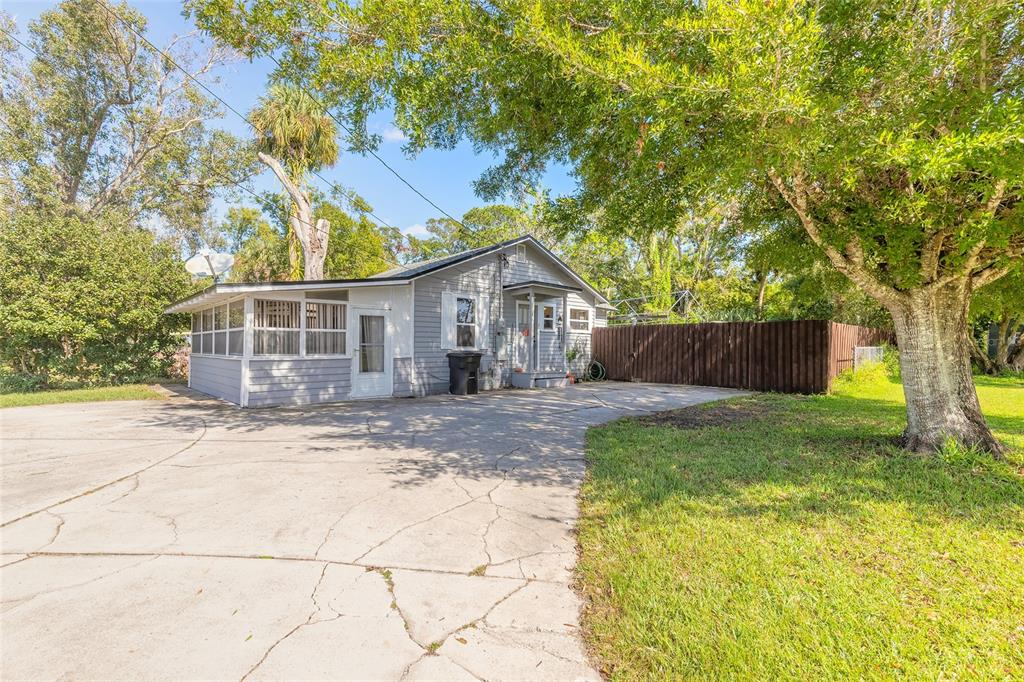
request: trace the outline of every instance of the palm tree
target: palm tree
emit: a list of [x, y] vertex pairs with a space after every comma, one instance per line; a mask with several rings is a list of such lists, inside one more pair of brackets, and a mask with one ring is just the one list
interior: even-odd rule
[[335, 123], [327, 114], [321, 105], [299, 86], [288, 84], [275, 84], [270, 87], [249, 116], [257, 131], [258, 159], [273, 171], [292, 199], [293, 207], [289, 222], [289, 258], [293, 279], [299, 276], [298, 251], [295, 241], [301, 245], [304, 269], [301, 277], [308, 280], [323, 279], [329, 232], [329, 222], [322, 218], [314, 220], [312, 205], [305, 181], [307, 173], [335, 164], [339, 153]]

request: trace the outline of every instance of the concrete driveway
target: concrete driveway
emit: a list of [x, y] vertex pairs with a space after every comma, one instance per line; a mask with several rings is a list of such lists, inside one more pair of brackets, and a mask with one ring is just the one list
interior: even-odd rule
[[584, 472], [583, 447], [585, 427], [625, 415], [667, 409], [741, 394], [727, 389], [608, 383], [555, 390], [356, 403], [295, 409], [244, 411], [210, 401], [116, 402], [0, 410], [2, 437], [2, 508], [0, 594], [2, 601], [2, 675], [4, 679], [555, 679], [596, 678], [579, 637], [579, 601], [570, 587], [575, 556], [576, 493]]

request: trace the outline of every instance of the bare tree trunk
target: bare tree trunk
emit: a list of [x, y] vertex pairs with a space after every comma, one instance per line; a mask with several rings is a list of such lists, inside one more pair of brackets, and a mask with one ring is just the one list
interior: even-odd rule
[[988, 344], [982, 342], [975, 338], [971, 338], [970, 350], [973, 361], [980, 366], [982, 370], [987, 374], [991, 374], [996, 370], [988, 354], [986, 346]]
[[1024, 370], [1024, 337], [1018, 339], [1016, 347], [1009, 353], [1008, 362], [1008, 369], [1015, 371], [1020, 371]]
[[299, 280], [303, 278], [302, 265], [300, 254], [301, 247], [298, 236], [295, 231], [294, 224], [294, 208], [289, 219], [289, 224], [287, 234], [288, 258], [289, 258], [288, 273], [289, 278], [293, 280]]
[[963, 278], [937, 290], [922, 289], [908, 292], [906, 298], [888, 306], [894, 322], [900, 354], [901, 372], [906, 400], [908, 425], [902, 436], [904, 447], [913, 451], [932, 452], [950, 438], [966, 445], [977, 446], [995, 453], [1002, 453], [1002, 447], [992, 434], [982, 415], [971, 373], [970, 350], [972, 342], [967, 323], [970, 288], [969, 280]]
[[756, 316], [758, 320], [762, 320], [766, 291], [768, 274], [765, 270], [758, 273], [759, 285], [756, 304]]
[[259, 160], [272, 170], [293, 200], [293, 211], [290, 218], [291, 229], [297, 237], [302, 249], [304, 271], [303, 280], [319, 280], [324, 278], [324, 266], [326, 258], [329, 233], [329, 222], [325, 219], [314, 220], [312, 206], [308, 195], [288, 174], [282, 165], [274, 158], [260, 151], [258, 155]]

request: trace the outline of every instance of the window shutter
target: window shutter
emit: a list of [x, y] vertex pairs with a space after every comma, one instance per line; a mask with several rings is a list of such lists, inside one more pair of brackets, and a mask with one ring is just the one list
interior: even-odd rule
[[441, 297], [441, 345], [442, 349], [454, 349], [456, 344], [456, 298], [454, 294], [450, 292], [442, 292]]
[[479, 338], [477, 341], [477, 347], [480, 351], [489, 349], [491, 345], [490, 332], [490, 326], [491, 322], [490, 315], [490, 298], [486, 295], [482, 295], [478, 297], [478, 328]]

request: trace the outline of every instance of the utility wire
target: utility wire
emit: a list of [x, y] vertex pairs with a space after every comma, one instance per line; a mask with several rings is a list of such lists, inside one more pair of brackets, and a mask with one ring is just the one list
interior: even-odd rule
[[[372, 149], [364, 150], [420, 197], [438, 211], [464, 229], [475, 235], [476, 230], [470, 228], [441, 207], [408, 181]], [[297, 83], [298, 87], [304, 91], [337, 125], [350, 135], [354, 135], [353, 131], [324, 104], [316, 95], [301, 83]], [[284, 69], [283, 65], [269, 50], [265, 55], [281, 69]]]
[[[262, 133], [247, 117], [236, 110], [222, 98], [176, 63], [171, 56], [156, 46], [146, 38], [107, 4], [104, 0], [95, 0], [104, 10], [113, 16], [153, 50], [162, 55], [173, 66], [178, 69], [226, 107], [249, 124], [257, 134]], [[430, 205], [464, 229], [476, 233], [456, 218], [443, 209], [408, 181], [373, 150], [366, 151], [403, 183]], [[299, 87], [318, 104], [327, 115], [348, 134], [352, 135], [352, 130], [348, 127], [336, 116], [314, 95], [300, 82]], [[311, 173], [337, 190], [337, 185], [325, 178], [316, 171]], [[279, 68], [283, 68], [279, 60], [268, 52], [268, 56]], [[376, 216], [370, 213], [379, 222], [388, 227], [394, 228]]]
[[[242, 190], [253, 196], [262, 207], [266, 208], [266, 198], [244, 184], [238, 181], [225, 176], [219, 176], [218, 180]], [[0, 32], [4, 33], [24, 49], [33, 55], [38, 59], [43, 60], [42, 56], [32, 48], [21, 40], [14, 34], [0, 26]], [[316, 231], [317, 226], [296, 216], [290, 216], [289, 219], [293, 219], [300, 223], [305, 225]], [[394, 228], [379, 218], [371, 212], [366, 211], [367, 214], [374, 218], [385, 227]], [[395, 261], [387, 260], [391, 265], [401, 265]], [[198, 82], [195, 78], [183, 70], [193, 81]], [[206, 90], [216, 97], [207, 87]], [[156, 50], [162, 54], [164, 54], [161, 50]], [[224, 103], [230, 110], [230, 106]], [[218, 100], [222, 101], [218, 96]]]
[[[261, 134], [260, 129], [245, 115], [232, 106], [204, 83], [178, 64], [173, 57], [150, 41], [129, 22], [122, 17], [102, 0], [95, 0], [96, 4], [117, 20], [143, 42], [154, 52], [158, 54], [174, 67], [180, 71], [190, 80], [219, 102], [227, 109], [236, 115], [249, 125], [257, 134]], [[311, 171], [312, 174], [334, 189], [344, 194], [343, 189], [340, 185], [325, 178], [318, 171]], [[366, 213], [383, 226], [392, 229], [397, 229], [379, 217], [371, 211], [360, 211]]]

